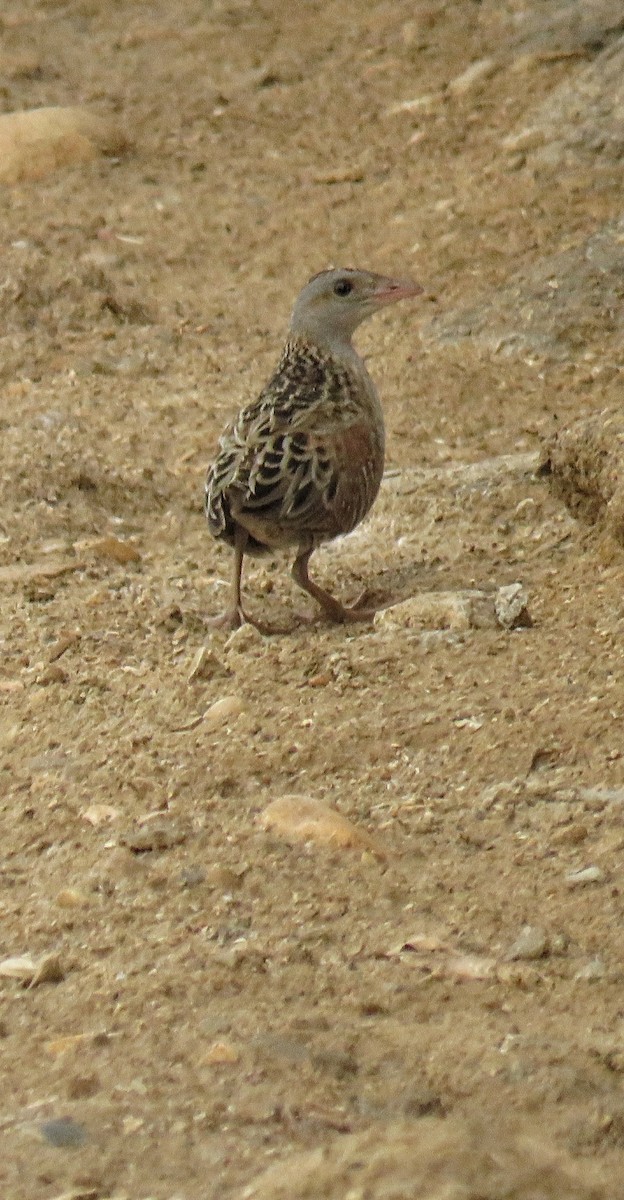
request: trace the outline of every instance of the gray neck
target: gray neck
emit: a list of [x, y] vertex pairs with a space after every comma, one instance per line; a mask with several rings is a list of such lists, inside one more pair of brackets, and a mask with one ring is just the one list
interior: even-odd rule
[[348, 366], [362, 366], [362, 361], [352, 343], [351, 338], [353, 330], [346, 330], [332, 325], [330, 330], [322, 320], [316, 321], [307, 314], [305, 319], [299, 320], [295, 309], [289, 331], [289, 339], [298, 340], [317, 347], [323, 354], [329, 355]]

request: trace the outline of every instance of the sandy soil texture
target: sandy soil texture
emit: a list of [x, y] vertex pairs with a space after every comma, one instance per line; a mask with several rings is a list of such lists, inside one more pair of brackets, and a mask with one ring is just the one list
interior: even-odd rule
[[[119, 147], [0, 190], [0, 468], [1, 1194], [8, 1200], [194, 1200], [284, 1196], [497, 1198], [624, 1196], [623, 879], [624, 829], [623, 552], [609, 525], [579, 523], [542, 470], [543, 443], [580, 419], [591, 433], [594, 460], [571, 438], [580, 466], [565, 477], [583, 489], [596, 461], [596, 503], [571, 505], [591, 516], [621, 492], [620, 421], [601, 428], [599, 416], [621, 405], [622, 349], [622, 4], [576, 0], [313, 0], [287, 5], [276, 0], [7, 0], [0, 14], [2, 110], [84, 106], [120, 131]], [[291, 582], [286, 558], [248, 564], [244, 581], [249, 609], [284, 632], [212, 632], [207, 620], [223, 607], [232, 560], [208, 535], [201, 509], [204, 474], [224, 422], [260, 389], [278, 356], [293, 299], [309, 275], [333, 263], [415, 276], [433, 297], [379, 313], [356, 338], [384, 400], [388, 436], [387, 475], [370, 521], [314, 558], [318, 580], [346, 600], [366, 589], [389, 610], [373, 623], [345, 628], [300, 620], [310, 607]], [[339, 834], [318, 836], [320, 803], [340, 813]], [[302, 841], [283, 822], [302, 803], [310, 822]]]

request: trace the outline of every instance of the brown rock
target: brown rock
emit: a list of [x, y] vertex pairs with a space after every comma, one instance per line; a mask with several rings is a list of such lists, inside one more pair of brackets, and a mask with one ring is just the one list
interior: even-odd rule
[[371, 853], [381, 858], [385, 858], [385, 853], [367, 832], [360, 829], [334, 809], [319, 801], [298, 795], [286, 795], [275, 800], [260, 814], [258, 821], [261, 826], [282, 836], [289, 842], [309, 842], [338, 849], [353, 849]]
[[21, 112], [8, 113], [0, 116], [0, 183], [11, 185], [39, 179], [59, 168], [93, 159], [98, 153], [117, 154], [129, 148], [127, 140], [114, 122], [80, 107], [47, 107]]
[[89, 548], [96, 556], [111, 559], [122, 565], [140, 561], [142, 555], [133, 543], [111, 536], [89, 543]]

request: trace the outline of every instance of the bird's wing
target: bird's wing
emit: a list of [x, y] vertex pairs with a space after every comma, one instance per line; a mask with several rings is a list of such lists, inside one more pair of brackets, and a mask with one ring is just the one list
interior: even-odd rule
[[246, 514], [255, 534], [261, 522], [280, 529], [288, 536], [289, 530], [306, 531], [330, 537], [349, 531], [362, 519], [376, 495], [383, 456], [383, 437], [363, 414], [359, 392], [360, 382], [341, 369], [300, 353], [286, 360], [256, 401], [242, 411], [220, 440], [218, 456], [209, 474], [206, 489], [206, 510], [213, 534], [231, 539], [233, 520], [244, 525]]
[[210, 472], [206, 489], [208, 517], [216, 509], [217, 523], [222, 523], [224, 517], [234, 515], [240, 520], [247, 513], [270, 523], [306, 525], [325, 521], [335, 495], [339, 478], [339, 467], [331, 450], [330, 439], [304, 430], [276, 430], [259, 438], [253, 435], [241, 438], [242, 429], [233, 427], [221, 438], [219, 455]]

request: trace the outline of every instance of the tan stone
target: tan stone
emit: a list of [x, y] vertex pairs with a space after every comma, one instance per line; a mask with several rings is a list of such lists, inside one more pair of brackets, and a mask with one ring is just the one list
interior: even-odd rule
[[91, 160], [99, 153], [116, 154], [128, 148], [128, 142], [115, 123], [82, 107], [45, 107], [27, 111], [8, 113], [0, 116], [0, 183], [13, 184], [37, 180], [62, 167]]

